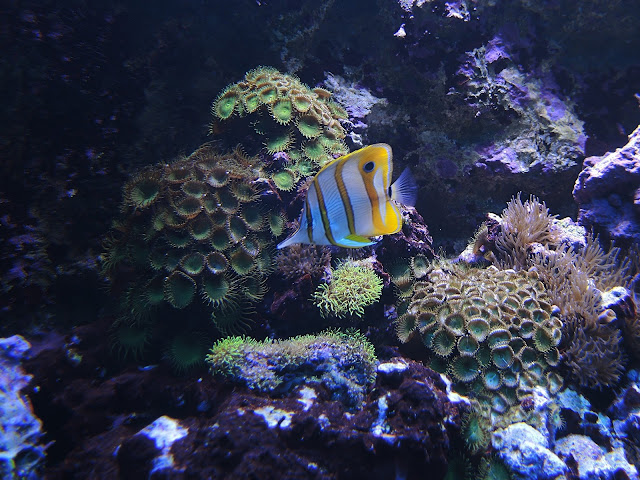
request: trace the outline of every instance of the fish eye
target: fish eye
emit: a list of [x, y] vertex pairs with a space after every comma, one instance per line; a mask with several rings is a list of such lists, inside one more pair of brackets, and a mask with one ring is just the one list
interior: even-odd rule
[[365, 163], [363, 167], [363, 170], [366, 172], [370, 172], [374, 169], [374, 165], [375, 166], [373, 161], [368, 161], [370, 162]]

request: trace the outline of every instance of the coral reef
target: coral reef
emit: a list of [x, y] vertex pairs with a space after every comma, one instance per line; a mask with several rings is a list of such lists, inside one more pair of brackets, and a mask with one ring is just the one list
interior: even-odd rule
[[333, 270], [330, 282], [321, 284], [313, 295], [313, 301], [324, 317], [333, 316], [340, 318], [349, 317], [363, 318], [365, 307], [373, 304], [378, 301], [382, 293], [383, 283], [381, 279], [371, 268], [346, 261]]
[[[615, 383], [620, 377], [625, 359], [621, 344], [622, 337], [620, 328], [627, 324], [626, 315], [621, 315], [617, 324], [615, 312], [602, 304], [602, 294], [619, 286], [628, 287], [630, 267], [629, 259], [619, 258], [620, 251], [617, 247], [605, 252], [595, 237], [588, 235], [582, 238], [576, 237], [574, 231], [566, 228], [567, 224], [550, 215], [546, 205], [533, 196], [523, 203], [518, 195], [511, 200], [500, 217], [490, 214], [486, 232], [475, 239], [473, 250], [482, 251], [482, 256], [501, 268], [510, 267], [535, 273], [543, 283], [550, 302], [559, 309], [562, 327], [562, 363], [569, 368], [570, 377], [582, 385], [592, 388], [601, 388]], [[478, 255], [466, 253], [461, 259], [477, 259]]]
[[258, 341], [245, 337], [228, 337], [215, 343], [206, 357], [212, 372], [224, 375], [253, 389], [269, 393], [285, 393], [299, 385], [319, 383], [332, 392], [332, 398], [340, 401], [350, 408], [358, 408], [361, 404], [368, 388], [375, 380], [375, 369], [377, 361], [373, 346], [362, 334], [354, 330], [345, 332], [328, 331], [313, 335], [300, 336], [285, 340], [272, 340]]
[[[242, 80], [225, 88], [218, 96], [212, 107], [214, 122], [211, 127], [211, 133], [215, 133], [217, 122], [224, 122], [237, 116], [251, 119], [251, 127], [262, 141], [260, 152], [278, 159], [284, 158], [284, 165], [275, 165], [269, 175], [278, 189], [291, 190], [299, 180], [311, 175], [335, 157], [349, 152], [344, 140], [346, 133], [339, 120], [348, 118], [346, 111], [331, 99], [331, 92], [322, 88], [311, 89], [294, 76], [282, 73], [272, 67], [259, 67], [248, 72]], [[249, 149], [247, 142], [242, 144]]]
[[640, 243], [640, 126], [629, 137], [626, 145], [614, 151], [598, 157], [591, 156], [585, 159], [583, 169], [575, 183], [572, 195], [579, 206], [578, 220], [580, 224], [584, 225], [603, 235], [605, 239], [615, 242], [619, 246], [629, 246]]
[[405, 341], [417, 333], [434, 356], [431, 362], [432, 368], [447, 372], [454, 380], [457, 389], [479, 399], [482, 404], [502, 413], [531, 393], [536, 385], [545, 385], [554, 393], [562, 386], [562, 378], [548, 368], [558, 365], [560, 357], [557, 347], [561, 339], [561, 322], [542, 283], [534, 272], [528, 273], [493, 268], [483, 269], [465, 269], [452, 264], [430, 272], [426, 280], [418, 282], [406, 314], [397, 320], [398, 337]]
[[187, 157], [166, 165], [160, 165], [143, 170], [125, 185], [122, 209], [124, 216], [115, 226], [113, 234], [106, 243], [106, 251], [103, 255], [103, 268], [115, 289], [122, 291], [122, 312], [116, 332], [120, 340], [128, 341], [134, 338], [126, 332], [143, 331], [151, 313], [165, 302], [178, 310], [194, 304], [208, 305], [214, 322], [221, 332], [232, 332], [243, 328], [243, 318], [248, 307], [262, 298], [266, 292], [266, 277], [273, 269], [273, 233], [282, 233], [275, 228], [271, 217], [278, 216], [278, 205], [271, 205], [270, 213], [260, 195], [261, 190], [259, 160], [245, 156], [239, 149], [222, 155], [209, 145], [205, 145]]
[[[132, 368], [105, 375], [103, 361], [106, 351], [103, 333], [108, 321], [75, 328], [71, 335], [78, 338], [78, 352], [84, 359], [80, 365], [69, 363], [63, 343], [43, 339], [28, 367], [35, 375], [33, 382], [40, 387], [31, 394], [36, 413], [44, 420], [48, 435], [55, 442], [49, 450], [47, 475], [53, 478], [110, 478], [115, 474], [127, 478], [146, 478], [155, 465], [160, 467], [153, 475], [174, 473], [205, 478], [228, 478], [233, 477], [280, 478], [285, 471], [288, 477], [304, 479], [338, 478], [346, 472], [354, 478], [382, 479], [395, 476], [396, 468], [406, 473], [408, 479], [419, 478], [428, 470], [440, 479], [446, 471], [448, 452], [459, 431], [460, 419], [458, 410], [464, 407], [448, 391], [441, 377], [420, 363], [397, 358], [379, 365], [375, 384], [368, 386], [365, 402], [360, 409], [351, 412], [340, 402], [332, 400], [332, 392], [319, 383], [302, 385], [274, 398], [267, 394], [233, 385], [226, 378], [212, 375], [174, 376], [168, 368]], [[153, 462], [166, 452], [170, 454], [173, 463]]]
[[32, 377], [24, 373], [21, 363], [28, 356], [31, 345], [21, 336], [16, 335], [12, 337], [0, 339], [0, 365], [1, 369], [0, 380], [0, 460], [0, 477], [10, 479], [17, 478], [33, 480], [40, 478], [44, 466], [46, 446], [41, 444], [41, 440], [44, 434], [41, 421], [33, 413], [30, 401], [21, 391], [26, 387]]

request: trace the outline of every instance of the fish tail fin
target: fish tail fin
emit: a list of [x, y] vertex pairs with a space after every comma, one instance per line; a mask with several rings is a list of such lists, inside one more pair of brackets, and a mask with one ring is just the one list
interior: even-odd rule
[[415, 206], [417, 198], [418, 186], [409, 168], [406, 168], [391, 186], [391, 198], [395, 201], [406, 206]]

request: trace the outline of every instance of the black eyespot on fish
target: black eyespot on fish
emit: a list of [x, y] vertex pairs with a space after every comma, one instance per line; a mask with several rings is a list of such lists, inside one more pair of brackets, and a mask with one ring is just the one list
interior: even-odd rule
[[363, 170], [366, 172], [370, 172], [374, 169], [374, 165], [375, 166], [373, 161], [368, 161], [370, 162], [365, 163], [363, 167]]

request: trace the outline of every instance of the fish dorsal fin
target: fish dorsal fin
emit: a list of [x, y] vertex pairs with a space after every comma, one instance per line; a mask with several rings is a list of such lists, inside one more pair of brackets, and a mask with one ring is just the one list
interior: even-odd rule
[[409, 168], [405, 168], [405, 169], [398, 178], [391, 186], [391, 198], [400, 204], [407, 206], [415, 206], [417, 196], [418, 186]]

